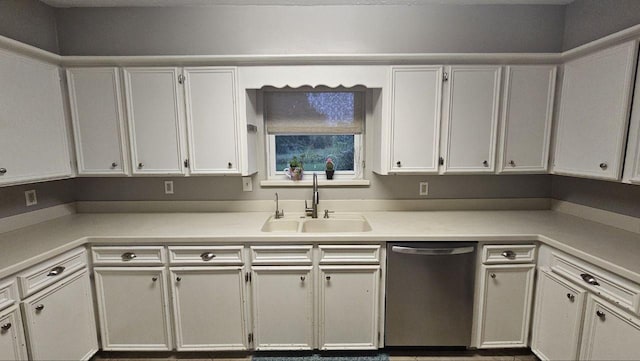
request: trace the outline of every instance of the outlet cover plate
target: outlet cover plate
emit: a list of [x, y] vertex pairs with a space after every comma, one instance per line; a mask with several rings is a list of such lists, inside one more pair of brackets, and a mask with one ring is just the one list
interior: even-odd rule
[[242, 180], [243, 191], [246, 192], [251, 192], [252, 190], [252, 178], [250, 177], [243, 177]]
[[24, 192], [25, 196], [26, 205], [27, 207], [37, 205], [38, 201], [37, 202], [37, 197], [36, 190], [28, 190]]
[[419, 185], [419, 195], [422, 196], [427, 196], [428, 194], [428, 182], [420, 182]]
[[174, 194], [174, 186], [173, 181], [164, 181], [164, 188], [165, 194]]

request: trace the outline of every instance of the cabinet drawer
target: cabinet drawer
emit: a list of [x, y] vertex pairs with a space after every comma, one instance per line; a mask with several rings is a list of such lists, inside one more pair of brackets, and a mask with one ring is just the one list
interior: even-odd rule
[[588, 290], [600, 296], [625, 309], [638, 314], [640, 311], [640, 288], [633, 283], [627, 280], [575, 258], [558, 253], [552, 252], [551, 267], [552, 271], [584, 287]]
[[535, 261], [535, 253], [536, 245], [487, 245], [483, 247], [483, 263], [488, 264], [522, 263], [531, 263]]
[[94, 265], [142, 265], [146, 266], [151, 265], [163, 265], [165, 262], [165, 256], [164, 247], [160, 246], [148, 246], [126, 247], [113, 247], [105, 246], [103, 247], [92, 247], [92, 255]]
[[0, 282], [0, 311], [12, 305], [17, 302], [18, 302], [19, 298], [17, 287], [15, 280], [12, 279], [10, 280]]
[[285, 264], [312, 264], [312, 246], [308, 245], [309, 246], [252, 246], [251, 249], [252, 264], [256, 265], [265, 264], [263, 265], [276, 264], [280, 265]]
[[22, 297], [24, 298], [46, 287], [86, 266], [87, 260], [86, 251], [83, 247], [67, 253], [40, 264], [18, 275], [18, 280]]
[[320, 264], [376, 264], [380, 262], [380, 245], [319, 245], [320, 255]]
[[213, 247], [193, 246], [178, 246], [172, 247], [168, 247], [169, 261], [171, 265], [230, 265], [241, 265], [244, 263], [243, 254], [243, 246], [217, 246]]

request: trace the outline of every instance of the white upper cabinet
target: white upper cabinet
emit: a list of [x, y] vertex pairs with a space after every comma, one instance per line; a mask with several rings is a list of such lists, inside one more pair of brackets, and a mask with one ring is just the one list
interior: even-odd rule
[[76, 153], [78, 164], [78, 174], [83, 175], [127, 175], [128, 161], [125, 154], [125, 142], [126, 138], [119, 73], [118, 68], [72, 68], [67, 70], [67, 78], [72, 118], [76, 144]]
[[443, 66], [399, 66], [391, 68], [391, 100], [390, 104], [391, 118], [391, 153], [389, 169], [395, 173], [407, 172], [412, 173], [437, 173], [438, 169], [442, 82]]
[[551, 65], [542, 65], [538, 66], [507, 66], [502, 109], [501, 138], [498, 168], [499, 172], [545, 173], [547, 169], [554, 99], [556, 74], [556, 67]]
[[184, 68], [185, 80], [186, 111], [190, 166], [191, 174], [239, 174], [240, 170], [238, 166], [238, 151], [236, 93], [236, 75], [235, 68], [214, 68], [198, 67], [198, 68]]
[[443, 154], [444, 158], [443, 173], [493, 173], [495, 169], [495, 154], [498, 117], [501, 66], [451, 66], [448, 72], [449, 79], [445, 84], [445, 94], [443, 140]]
[[637, 41], [631, 41], [566, 63], [564, 69], [559, 118], [555, 144], [554, 173], [612, 180], [620, 180], [625, 147], [631, 97], [637, 54]]
[[636, 75], [635, 87], [631, 114], [625, 163], [623, 173], [622, 181], [626, 183], [640, 184], [640, 71]]
[[131, 147], [132, 168], [134, 174], [184, 174], [185, 168], [183, 105], [183, 93], [179, 88], [178, 80], [182, 78], [178, 68], [125, 68], [124, 72]]
[[0, 90], [0, 107], [1, 111], [0, 122], [0, 186], [35, 181], [68, 177], [72, 175], [63, 106], [59, 68], [53, 65], [6, 52], [0, 50], [0, 82], [4, 85]]

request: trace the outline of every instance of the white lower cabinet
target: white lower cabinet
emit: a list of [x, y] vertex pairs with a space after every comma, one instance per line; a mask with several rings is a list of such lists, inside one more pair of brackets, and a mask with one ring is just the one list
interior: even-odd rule
[[580, 357], [581, 360], [638, 360], [640, 353], [637, 348], [640, 344], [640, 318], [631, 315], [619, 309], [608, 302], [594, 296], [589, 296], [585, 313], [585, 321], [582, 339]]
[[534, 264], [510, 264], [502, 265], [482, 266], [482, 277], [480, 289], [480, 300], [478, 328], [478, 348], [486, 348], [528, 347], [529, 318], [532, 298], [532, 291], [535, 268]]
[[23, 301], [22, 307], [31, 360], [86, 360], [91, 358], [98, 349], [94, 315], [88, 270], [83, 270], [46, 288]]
[[378, 349], [378, 313], [380, 273], [380, 266], [356, 266], [320, 266], [320, 297], [319, 310], [320, 332], [319, 336], [320, 348], [324, 350], [339, 349]]
[[586, 294], [584, 290], [553, 274], [545, 271], [539, 271], [538, 278], [534, 316], [532, 331], [532, 342], [531, 349], [541, 360], [577, 360], [578, 346], [580, 338], [582, 322], [582, 316]]
[[27, 352], [22, 325], [22, 321], [20, 311], [18, 307], [14, 306], [4, 311], [0, 312], [0, 360], [4, 361], [15, 360], [27, 360]]
[[252, 270], [253, 314], [254, 338], [253, 342], [255, 350], [300, 350], [313, 348], [313, 266], [253, 266]]
[[96, 290], [100, 320], [100, 326], [103, 350], [117, 351], [122, 350], [171, 350], [172, 346], [167, 298], [166, 269], [162, 267], [94, 267]]
[[248, 345], [245, 317], [245, 283], [242, 266], [230, 267], [171, 267], [171, 284], [173, 299], [173, 310], [177, 347], [177, 351], [190, 350], [246, 350]]

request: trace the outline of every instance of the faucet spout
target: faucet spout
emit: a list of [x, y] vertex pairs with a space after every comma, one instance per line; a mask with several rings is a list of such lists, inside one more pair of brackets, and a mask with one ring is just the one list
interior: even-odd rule
[[318, 218], [318, 211], [319, 197], [318, 186], [317, 175], [315, 172], [313, 175], [313, 188], [312, 203], [312, 207], [308, 209], [307, 204], [305, 200], [305, 210], [307, 215], [312, 217], [313, 218]]

